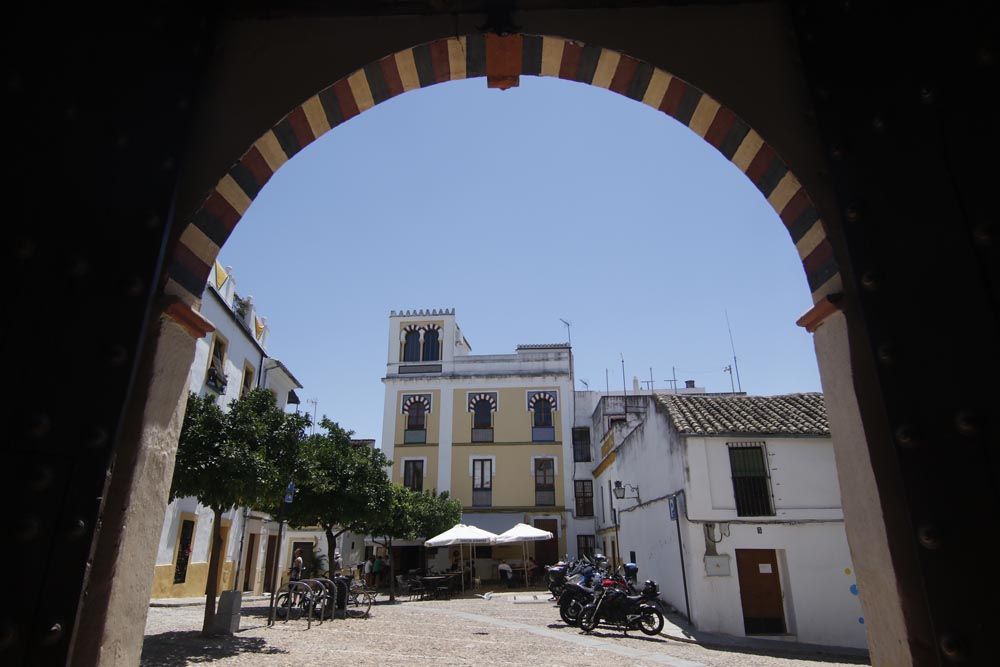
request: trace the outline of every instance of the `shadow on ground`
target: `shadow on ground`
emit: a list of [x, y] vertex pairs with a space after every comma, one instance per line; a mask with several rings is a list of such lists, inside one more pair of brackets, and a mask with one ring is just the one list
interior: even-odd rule
[[143, 667], [180, 667], [191, 663], [210, 662], [243, 654], [281, 654], [287, 652], [267, 644], [265, 639], [256, 637], [222, 636], [204, 637], [197, 631], [185, 631], [181, 632], [169, 632], [147, 636], [144, 642], [140, 662]]

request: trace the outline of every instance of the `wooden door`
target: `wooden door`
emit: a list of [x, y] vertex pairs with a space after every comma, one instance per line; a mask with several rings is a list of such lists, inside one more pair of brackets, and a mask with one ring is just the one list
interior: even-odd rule
[[245, 566], [244, 581], [242, 591], [252, 591], [255, 580], [256, 551], [257, 547], [256, 540], [258, 534], [251, 533], [248, 538]]
[[557, 532], [558, 524], [556, 519], [534, 519], [534, 526], [542, 530], [546, 530], [552, 533], [554, 537], [549, 540], [534, 542], [535, 548], [535, 560], [539, 566], [552, 565], [559, 561]]
[[272, 592], [274, 589], [273, 583], [274, 565], [277, 552], [277, 535], [269, 535], [266, 548], [265, 563], [264, 592]]
[[782, 634], [786, 632], [782, 595], [775, 551], [766, 549], [736, 549], [737, 567], [745, 630], [747, 634]]

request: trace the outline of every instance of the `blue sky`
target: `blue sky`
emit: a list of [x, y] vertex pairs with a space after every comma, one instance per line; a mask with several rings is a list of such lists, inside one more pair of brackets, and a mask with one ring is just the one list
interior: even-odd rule
[[608, 369], [612, 391], [622, 387], [620, 355], [624, 355], [629, 388], [633, 374], [648, 380], [651, 366], [656, 388], [664, 388], [675, 366], [678, 380], [693, 379], [711, 391], [729, 391], [731, 377], [721, 370], [732, 361], [725, 312], [732, 323], [743, 389], [757, 395], [821, 390], [811, 336], [793, 322], [811, 306], [807, 284], [793, 244], [776, 214], [749, 181], [711, 146], [665, 114], [605, 90], [558, 79], [523, 77], [520, 87], [504, 91], [487, 89], [483, 79], [445, 83], [394, 97], [327, 133], [281, 168], [256, 199], [220, 253], [221, 263], [233, 267], [239, 293], [252, 296], [271, 327], [269, 353], [281, 359], [305, 386], [301, 396], [318, 400], [318, 409], [362, 437], [380, 438], [389, 310], [453, 307], [475, 354], [512, 352], [517, 343], [565, 342], [566, 330], [559, 318], [571, 320], [577, 378], [603, 390]]

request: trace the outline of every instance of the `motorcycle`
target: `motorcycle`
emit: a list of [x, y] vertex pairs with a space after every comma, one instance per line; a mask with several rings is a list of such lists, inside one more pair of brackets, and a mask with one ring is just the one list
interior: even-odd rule
[[594, 580], [600, 573], [593, 568], [586, 568], [578, 576], [580, 580], [573, 580], [578, 577], [571, 577], [564, 586], [562, 595], [559, 599], [560, 616], [567, 625], [574, 626], [578, 625], [580, 613], [585, 606], [593, 602], [597, 588], [615, 586], [630, 594], [638, 593], [627, 578], [620, 575], [606, 575], [595, 585]]
[[638, 630], [647, 635], [657, 635], [663, 630], [664, 620], [658, 604], [658, 586], [653, 580], [646, 580], [644, 587], [639, 595], [629, 595], [627, 591], [617, 586], [602, 587], [596, 590], [594, 601], [583, 608], [579, 615], [579, 625], [587, 634], [593, 630], [602, 622], [613, 627], [622, 629], [625, 634], [630, 630]]

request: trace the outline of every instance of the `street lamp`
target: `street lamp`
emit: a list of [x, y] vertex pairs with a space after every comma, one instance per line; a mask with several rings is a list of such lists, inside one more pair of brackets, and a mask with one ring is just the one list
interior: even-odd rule
[[[634, 498], [639, 502], [638, 486], [634, 486], [627, 484], [623, 485], [621, 481], [615, 480], [612, 492], [614, 498], [620, 500], [625, 499], [626, 489], [630, 489], [636, 494], [628, 497]], [[612, 502], [612, 513], [614, 521], [615, 535], [615, 553], [613, 554], [616, 565], [620, 562], [620, 545], [619, 526], [618, 511], [614, 508]]]
[[624, 486], [621, 481], [615, 481], [613, 491], [615, 498], [621, 500], [626, 498], [626, 490], [628, 489], [634, 492], [635, 496], [629, 496], [629, 498], [633, 498], [637, 500], [637, 502], [641, 503], [639, 495], [639, 489], [637, 485], [624, 484]]

